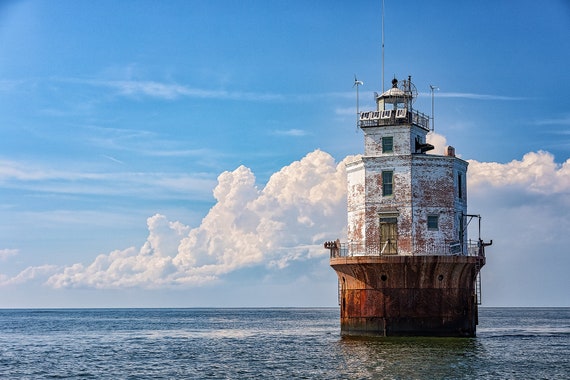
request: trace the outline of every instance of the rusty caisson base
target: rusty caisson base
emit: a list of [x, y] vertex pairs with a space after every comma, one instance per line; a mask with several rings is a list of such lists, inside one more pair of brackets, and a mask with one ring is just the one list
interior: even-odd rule
[[330, 264], [338, 275], [339, 283], [341, 334], [352, 336], [424, 336], [475, 337], [478, 314], [475, 292], [475, 279], [479, 270], [485, 263], [485, 256], [353, 256], [330, 258]]

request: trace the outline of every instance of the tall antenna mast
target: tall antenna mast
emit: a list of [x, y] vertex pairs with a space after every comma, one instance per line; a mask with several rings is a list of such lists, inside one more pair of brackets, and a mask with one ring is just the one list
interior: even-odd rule
[[384, 0], [382, 0], [382, 32], [381, 30], [382, 37], [381, 35], [382, 41], [382, 87], [382, 93], [384, 93]]
[[434, 106], [434, 90], [439, 90], [439, 87], [438, 87], [434, 85], [430, 85], [431, 92], [432, 110], [432, 120], [431, 131], [434, 131], [435, 127], [435, 123]]
[[356, 87], [356, 130], [358, 133], [358, 124], [360, 119], [359, 106], [359, 86], [364, 84], [363, 83], [363, 82], [358, 80], [355, 74], [354, 78], [354, 82], [353, 87]]

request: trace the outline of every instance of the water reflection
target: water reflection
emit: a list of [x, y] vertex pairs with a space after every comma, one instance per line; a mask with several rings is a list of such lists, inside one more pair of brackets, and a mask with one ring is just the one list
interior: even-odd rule
[[480, 341], [476, 338], [430, 338], [422, 337], [388, 338], [351, 338], [343, 337], [338, 342], [339, 355], [341, 359], [339, 370], [350, 375], [350, 378], [367, 379], [428, 379], [460, 379], [473, 378], [473, 374], [477, 371], [477, 360], [483, 356], [485, 351]]

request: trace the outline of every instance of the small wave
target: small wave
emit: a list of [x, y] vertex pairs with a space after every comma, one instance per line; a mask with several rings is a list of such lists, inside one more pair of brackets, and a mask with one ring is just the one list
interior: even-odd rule
[[538, 326], [540, 327], [518, 328], [478, 328], [478, 336], [509, 337], [536, 337], [545, 336], [549, 337], [560, 336], [566, 336], [570, 335], [570, 327], [560, 327]]

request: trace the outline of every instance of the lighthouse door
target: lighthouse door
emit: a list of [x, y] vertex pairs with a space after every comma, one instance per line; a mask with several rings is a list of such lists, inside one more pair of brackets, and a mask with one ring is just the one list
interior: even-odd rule
[[397, 217], [380, 217], [380, 254], [397, 254]]

